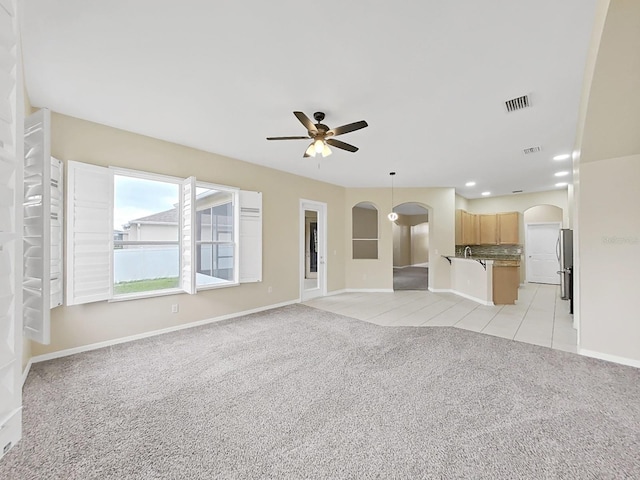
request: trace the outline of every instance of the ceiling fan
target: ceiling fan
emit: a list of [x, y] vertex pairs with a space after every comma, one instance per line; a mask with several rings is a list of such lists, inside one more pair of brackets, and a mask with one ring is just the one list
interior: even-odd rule
[[315, 157], [318, 153], [325, 157], [331, 154], [330, 145], [337, 148], [351, 152], [357, 152], [359, 148], [332, 137], [352, 132], [369, 126], [366, 121], [359, 121], [331, 129], [328, 126], [321, 123], [325, 117], [324, 112], [315, 112], [313, 116], [317, 123], [314, 124], [303, 112], [293, 111], [294, 114], [307, 130], [309, 136], [267, 137], [267, 140], [284, 140], [311, 139], [312, 141], [302, 157]]

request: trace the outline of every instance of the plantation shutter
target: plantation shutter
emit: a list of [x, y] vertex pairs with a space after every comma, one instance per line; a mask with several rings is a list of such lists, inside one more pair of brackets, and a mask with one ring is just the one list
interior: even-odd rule
[[51, 178], [50, 133], [50, 112], [46, 109], [41, 109], [25, 119], [24, 140], [24, 150], [23, 229], [23, 329], [26, 337], [43, 344], [50, 344], [50, 304], [51, 282], [51, 197], [52, 191]]
[[262, 192], [240, 191], [240, 231], [239, 258], [240, 272], [239, 279], [240, 283], [258, 282], [262, 281]]
[[196, 294], [196, 268], [195, 221], [196, 217], [195, 212], [195, 201], [196, 181], [195, 177], [189, 177], [182, 182], [181, 213], [181, 228], [180, 232], [182, 261], [181, 264], [181, 279], [182, 289], [189, 294]]
[[63, 260], [63, 181], [63, 166], [61, 161], [51, 156], [51, 175], [50, 230], [51, 234], [50, 239], [51, 244], [50, 255], [50, 308], [54, 308], [63, 304], [63, 273], [64, 269]]
[[105, 300], [112, 297], [112, 281], [113, 231], [112, 225], [113, 193], [113, 174], [108, 168], [78, 162], [68, 161], [67, 217], [67, 305], [75, 305]]

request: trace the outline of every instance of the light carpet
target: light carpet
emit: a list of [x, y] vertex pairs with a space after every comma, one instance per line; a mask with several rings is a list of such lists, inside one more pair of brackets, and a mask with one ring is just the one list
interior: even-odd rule
[[298, 304], [244, 317], [33, 365], [24, 389], [24, 438], [0, 463], [0, 479], [173, 479], [308, 478], [339, 479], [399, 478], [576, 479], [640, 478], [640, 370], [456, 328], [381, 327]]

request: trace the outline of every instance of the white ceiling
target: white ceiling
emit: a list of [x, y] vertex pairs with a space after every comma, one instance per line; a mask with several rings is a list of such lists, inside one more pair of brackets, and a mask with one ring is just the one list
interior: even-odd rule
[[[447, 0], [365, 0], [306, 2], [291, 0], [258, 1], [76, 0], [29, 0], [23, 2], [23, 48], [26, 84], [32, 104], [54, 111], [343, 186], [356, 187], [390, 186], [388, 171], [396, 170], [395, 187], [453, 187], [466, 198], [477, 198], [485, 189], [496, 195], [552, 189], [558, 180], [552, 173], [570, 169], [570, 161], [554, 162], [551, 157], [573, 149], [584, 69], [596, 0]], [[338, 138], [361, 148], [356, 154], [337, 150], [326, 159], [302, 159], [308, 141], [266, 142], [266, 136], [307, 135], [292, 112], [299, 109], [311, 117], [315, 110], [327, 113], [324, 123], [332, 127], [364, 119], [370, 127]], [[504, 101], [525, 94], [530, 96], [532, 108], [506, 114]], [[542, 152], [524, 156], [522, 149], [541, 145]], [[469, 179], [478, 182], [474, 188], [463, 186]]]

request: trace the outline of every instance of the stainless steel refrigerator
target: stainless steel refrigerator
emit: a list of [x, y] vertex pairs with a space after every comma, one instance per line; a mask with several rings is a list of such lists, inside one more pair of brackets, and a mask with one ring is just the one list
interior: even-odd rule
[[561, 285], [561, 298], [565, 300], [573, 299], [572, 291], [573, 249], [573, 231], [570, 229], [561, 229], [558, 238], [556, 251], [560, 270], [559, 270]]

